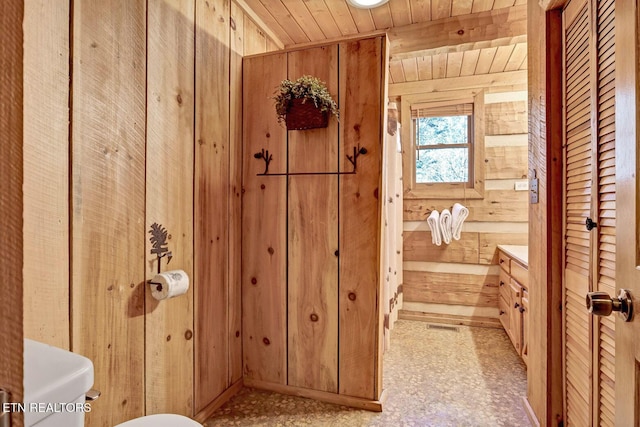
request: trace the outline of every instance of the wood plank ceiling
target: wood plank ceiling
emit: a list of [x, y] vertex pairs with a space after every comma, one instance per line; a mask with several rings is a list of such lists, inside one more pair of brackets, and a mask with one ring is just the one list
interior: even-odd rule
[[286, 47], [384, 30], [388, 31], [391, 47], [390, 73], [389, 83], [397, 83], [522, 70], [527, 68], [526, 43], [526, 0], [390, 0], [387, 4], [370, 10], [354, 8], [344, 0], [244, 0], [249, 8], [267, 25]]

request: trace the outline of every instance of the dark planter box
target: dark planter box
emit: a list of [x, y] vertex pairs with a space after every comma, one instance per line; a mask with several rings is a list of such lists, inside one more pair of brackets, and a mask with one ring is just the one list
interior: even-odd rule
[[319, 128], [324, 128], [328, 126], [328, 111], [321, 111], [320, 109], [316, 108], [312, 100], [307, 100], [304, 104], [302, 99], [293, 99], [290, 103], [285, 120], [286, 124], [288, 130], [299, 130]]

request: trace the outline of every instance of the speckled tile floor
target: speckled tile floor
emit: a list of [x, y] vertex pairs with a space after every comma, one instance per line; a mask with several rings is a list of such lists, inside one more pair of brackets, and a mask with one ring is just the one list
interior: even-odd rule
[[458, 332], [428, 328], [427, 323], [399, 320], [392, 332], [390, 350], [385, 353], [383, 382], [388, 396], [381, 414], [253, 389], [246, 388], [221, 408], [205, 423], [205, 427], [228, 426], [387, 426], [487, 427], [492, 426], [516, 427], [531, 426], [522, 406], [522, 398], [526, 393], [526, 369], [503, 330], [458, 326]]

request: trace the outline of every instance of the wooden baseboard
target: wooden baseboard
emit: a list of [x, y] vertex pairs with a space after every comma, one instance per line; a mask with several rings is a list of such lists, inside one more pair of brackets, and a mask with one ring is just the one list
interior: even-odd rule
[[251, 387], [259, 389], [271, 391], [283, 394], [313, 399], [324, 402], [377, 412], [382, 412], [382, 408], [383, 402], [387, 394], [383, 391], [379, 400], [371, 400], [321, 391], [314, 390], [274, 383], [267, 382], [245, 378], [243, 383], [247, 387]]
[[499, 319], [495, 318], [474, 316], [474, 317], [461, 316], [452, 314], [431, 313], [405, 310], [400, 310], [398, 314], [398, 319], [409, 320], [413, 320], [434, 323], [439, 323], [459, 325], [496, 328], [503, 329]]
[[233, 384], [193, 417], [194, 420], [201, 423], [205, 422], [213, 413], [234, 396], [242, 389], [243, 385], [243, 380], [242, 378]]
[[528, 399], [526, 397], [522, 397], [523, 405], [525, 412], [527, 415], [533, 427], [540, 427], [540, 424], [532, 408], [529, 403]]

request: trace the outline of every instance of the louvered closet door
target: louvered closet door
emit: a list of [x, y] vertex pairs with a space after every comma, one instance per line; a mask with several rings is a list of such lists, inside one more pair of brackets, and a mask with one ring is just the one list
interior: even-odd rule
[[[614, 342], [615, 318], [593, 318], [585, 309], [585, 295], [592, 290], [602, 290], [615, 294], [615, 139], [614, 94], [615, 90], [614, 23], [614, 0], [594, 1], [572, 0], [564, 10], [564, 84], [565, 146], [564, 155], [565, 177], [565, 220], [563, 304], [564, 328], [564, 382], [566, 426], [613, 426], [614, 402]], [[599, 224], [595, 230], [588, 231], [584, 223], [588, 217]]]
[[[607, 292], [610, 296], [615, 294], [616, 214], [615, 161], [615, 0], [601, 0], [595, 3], [596, 13], [595, 23], [597, 31], [596, 80], [597, 107], [595, 120], [597, 132], [597, 192], [596, 207], [598, 228], [595, 246], [596, 262], [593, 270], [596, 290]], [[594, 425], [605, 426], [613, 426], [615, 418], [615, 316], [593, 318], [595, 351], [594, 362], [596, 369], [594, 376], [594, 389], [599, 391], [594, 398]]]
[[591, 249], [590, 235], [585, 226], [586, 217], [591, 217], [592, 185], [592, 152], [591, 113], [592, 103], [590, 23], [589, 3], [583, 0], [572, 0], [564, 12], [565, 38], [565, 170], [565, 246], [564, 301], [565, 389], [565, 406], [567, 426], [591, 426], [590, 415], [592, 357], [590, 349], [591, 319], [584, 307], [585, 294], [590, 291]]

